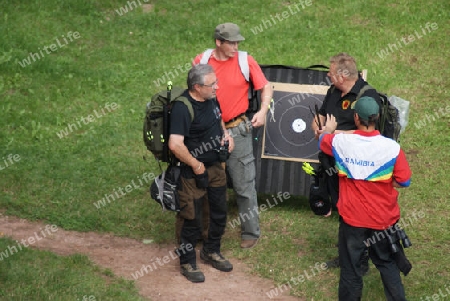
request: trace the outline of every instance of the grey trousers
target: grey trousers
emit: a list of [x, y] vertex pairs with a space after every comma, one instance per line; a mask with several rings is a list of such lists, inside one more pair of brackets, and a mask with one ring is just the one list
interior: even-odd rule
[[253, 154], [252, 135], [251, 129], [247, 129], [245, 122], [241, 122], [238, 126], [229, 129], [230, 134], [233, 138], [235, 146], [227, 162], [227, 167], [237, 199], [238, 210], [241, 227], [241, 238], [245, 240], [250, 240], [260, 238], [260, 233], [257, 196], [255, 182], [256, 174], [255, 159]]

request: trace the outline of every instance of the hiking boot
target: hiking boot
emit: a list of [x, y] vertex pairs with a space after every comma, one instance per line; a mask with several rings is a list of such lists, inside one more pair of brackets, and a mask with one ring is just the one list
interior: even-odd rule
[[258, 242], [259, 239], [247, 240], [242, 239], [241, 242], [241, 248], [245, 249], [249, 249], [255, 247]]
[[369, 270], [369, 251], [366, 249], [363, 254], [360, 260], [361, 270], [363, 276], [367, 275]]
[[181, 274], [184, 276], [190, 281], [194, 283], [204, 282], [205, 280], [204, 274], [199, 270], [195, 264], [191, 264], [187, 263], [188, 264], [182, 264], [180, 267]]
[[224, 258], [222, 254], [218, 253], [213, 253], [207, 254], [203, 249], [200, 253], [200, 258], [206, 262], [204, 263], [208, 263], [218, 270], [225, 272], [230, 272], [233, 268], [232, 264], [226, 259]]
[[335, 257], [337, 258], [334, 258], [326, 262], [327, 268], [339, 268], [340, 266], [339, 261], [339, 257]]

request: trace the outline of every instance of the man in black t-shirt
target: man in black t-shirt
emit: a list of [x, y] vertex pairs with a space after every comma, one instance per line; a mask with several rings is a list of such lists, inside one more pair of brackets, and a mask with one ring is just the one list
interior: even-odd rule
[[228, 272], [233, 269], [232, 264], [220, 253], [221, 239], [225, 230], [227, 214], [226, 197], [226, 175], [218, 151], [227, 141], [229, 146], [227, 151], [232, 152], [234, 145], [233, 140], [226, 129], [222, 119], [219, 105], [215, 98], [215, 91], [218, 87], [217, 79], [212, 67], [204, 64], [194, 66], [189, 72], [187, 82], [188, 88], [182, 96], [186, 97], [192, 105], [194, 118], [191, 122], [191, 115], [185, 104], [179, 101], [173, 103], [171, 114], [171, 121], [169, 141], [169, 148], [182, 163], [181, 182], [179, 189], [180, 206], [181, 210], [177, 215], [177, 224], [181, 225], [180, 246], [177, 250], [180, 260], [181, 272], [190, 282], [203, 282], [205, 278], [203, 273], [197, 268], [195, 246], [201, 234], [203, 200], [206, 195], [209, 203], [209, 221], [208, 238], [204, 242], [200, 255], [201, 259], [221, 271]]
[[[325, 125], [327, 114], [335, 116], [337, 124], [336, 133], [353, 133], [356, 129], [353, 106], [360, 91], [368, 84], [360, 75], [358, 71], [355, 59], [346, 53], [340, 53], [330, 58], [330, 68], [327, 75], [331, 78], [332, 85], [328, 90], [321, 107], [319, 111], [320, 124]], [[320, 163], [327, 172], [325, 173], [327, 186], [327, 190], [331, 200], [332, 207], [336, 212], [339, 193], [339, 187], [338, 176], [334, 167], [336, 162], [333, 157], [320, 152], [319, 157]], [[377, 91], [374, 88], [365, 90], [360, 97], [368, 96], [376, 100], [381, 109], [382, 103]], [[368, 272], [368, 255], [367, 252], [361, 260], [362, 269], [364, 274]], [[312, 121], [312, 128], [317, 139], [324, 131], [319, 129], [315, 119]], [[334, 267], [339, 267], [339, 256], [325, 263], [329, 268]], [[331, 209], [328, 215], [331, 214]]]
[[[357, 68], [355, 59], [346, 53], [340, 53], [330, 58], [330, 68], [328, 74], [333, 85], [329, 88], [319, 111], [319, 116], [321, 125], [325, 124], [327, 114], [335, 116], [337, 123], [337, 128], [335, 133], [353, 133], [356, 128], [354, 120], [354, 110], [352, 106], [356, 99], [360, 90], [368, 84], [360, 75]], [[333, 208], [336, 209], [336, 205], [338, 200], [338, 179], [337, 175], [334, 171], [327, 179], [327, 187], [331, 200]], [[368, 89], [360, 96], [368, 96], [374, 98], [381, 108], [381, 102], [378, 93], [375, 89]], [[328, 166], [323, 166], [327, 169], [334, 166], [334, 161], [333, 157], [324, 158], [320, 153], [321, 164], [325, 165], [323, 161], [328, 159]], [[317, 140], [322, 132], [318, 128], [318, 126], [315, 119], [312, 123], [312, 128], [315, 133]]]

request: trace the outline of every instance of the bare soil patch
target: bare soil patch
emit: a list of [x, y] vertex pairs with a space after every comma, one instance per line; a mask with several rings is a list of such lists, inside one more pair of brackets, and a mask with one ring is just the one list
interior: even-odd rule
[[[250, 274], [250, 270], [247, 265], [233, 258], [228, 258], [234, 266], [233, 272], [226, 273], [218, 271], [208, 265], [202, 264], [197, 251], [198, 264], [206, 279], [204, 283], [194, 284], [186, 280], [179, 272], [179, 261], [171, 256], [176, 246], [172, 245], [166, 245], [144, 244], [137, 240], [92, 232], [79, 232], [60, 229], [50, 235], [40, 236], [41, 240], [37, 241], [29, 247], [50, 251], [63, 256], [79, 253], [87, 256], [96, 264], [104, 268], [109, 268], [118, 276], [135, 281], [141, 295], [151, 300], [176, 301], [192, 300], [209, 301], [220, 301], [224, 300], [243, 301], [272, 300], [293, 301], [301, 299], [290, 296], [286, 292], [281, 296], [270, 299], [266, 293], [275, 287], [273, 282]], [[0, 214], [0, 236], [6, 236], [18, 241], [32, 237], [40, 233], [45, 228], [45, 224], [38, 222], [32, 222], [14, 217], [5, 216]], [[144, 275], [135, 280], [132, 276], [144, 266], [158, 267], [152, 271], [148, 268], [146, 273], [142, 269]], [[163, 265], [159, 264], [166, 255], [171, 260]]]

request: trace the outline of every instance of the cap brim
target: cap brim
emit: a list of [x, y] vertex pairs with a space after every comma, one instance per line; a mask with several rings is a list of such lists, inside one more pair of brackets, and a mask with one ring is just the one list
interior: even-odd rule
[[245, 39], [242, 35], [238, 35], [238, 36], [233, 38], [227, 39], [228, 41], [233, 42], [237, 42], [245, 40]]

